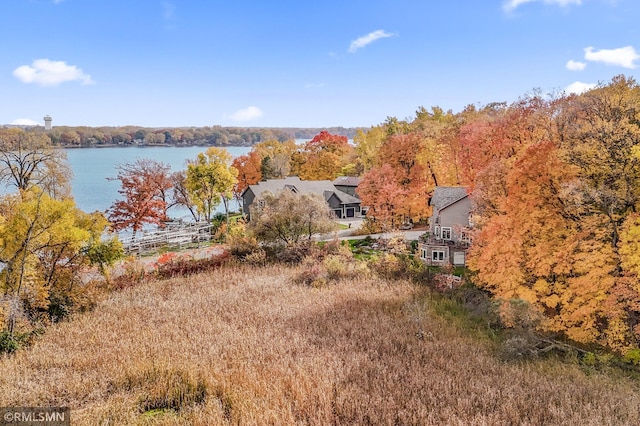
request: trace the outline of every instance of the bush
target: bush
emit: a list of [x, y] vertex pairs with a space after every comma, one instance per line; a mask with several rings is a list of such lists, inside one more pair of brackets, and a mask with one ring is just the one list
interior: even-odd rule
[[640, 365], [640, 349], [631, 349], [626, 352], [623, 357], [623, 362], [633, 365], [637, 366]]
[[500, 347], [499, 354], [502, 359], [509, 361], [521, 359], [529, 359], [537, 357], [538, 353], [536, 343], [526, 336], [520, 335], [516, 335], [505, 340]]
[[399, 279], [406, 276], [406, 270], [403, 264], [397, 256], [389, 253], [382, 253], [381, 255], [373, 259], [370, 264], [374, 272], [383, 278], [388, 279]]
[[511, 299], [503, 302], [500, 308], [500, 316], [505, 327], [531, 330], [535, 329], [541, 321], [541, 315], [531, 304], [524, 300], [520, 299]]
[[297, 264], [310, 254], [313, 248], [310, 244], [306, 243], [294, 244], [287, 246], [278, 245], [276, 246], [271, 246], [267, 248], [267, 255], [276, 261], [288, 264]]
[[235, 258], [241, 261], [247, 261], [255, 264], [257, 260], [261, 260], [257, 263], [263, 263], [266, 259], [266, 253], [259, 245], [256, 238], [250, 233], [246, 232], [244, 223], [240, 222], [232, 228], [227, 236], [226, 241], [230, 254]]
[[378, 222], [373, 219], [366, 217], [361, 226], [357, 229], [352, 232], [352, 235], [365, 235], [374, 234], [382, 232], [382, 228], [379, 222]]
[[206, 258], [198, 259], [194, 259], [190, 257], [178, 257], [166, 263], [158, 264], [155, 274], [159, 278], [163, 279], [177, 277], [183, 277], [206, 271], [210, 271], [219, 267], [228, 261], [230, 256], [228, 251], [224, 251], [223, 253]]
[[11, 354], [15, 352], [21, 348], [29, 344], [33, 333], [11, 333], [8, 331], [0, 332], [0, 354], [5, 353]]
[[147, 275], [143, 264], [133, 256], [129, 256], [121, 265], [122, 273], [112, 280], [111, 287], [114, 289], [119, 290], [141, 284], [145, 279]]

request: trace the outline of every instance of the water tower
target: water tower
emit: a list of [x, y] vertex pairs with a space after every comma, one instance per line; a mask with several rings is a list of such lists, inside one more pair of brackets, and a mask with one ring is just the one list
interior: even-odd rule
[[44, 118], [45, 126], [45, 130], [47, 131], [51, 130], [52, 126], [52, 117], [48, 115], [47, 114]]

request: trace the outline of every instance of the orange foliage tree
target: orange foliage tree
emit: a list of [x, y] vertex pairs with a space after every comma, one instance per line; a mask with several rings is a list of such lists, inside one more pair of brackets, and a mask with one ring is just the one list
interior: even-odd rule
[[294, 155], [294, 173], [304, 180], [333, 180], [341, 174], [343, 167], [349, 163], [349, 158], [353, 151], [353, 147], [348, 144], [348, 138], [345, 136], [333, 135], [326, 131], [322, 131], [311, 140], [306, 143], [303, 148]]
[[395, 172], [389, 164], [385, 164], [380, 167], [373, 168], [364, 175], [361, 183], [358, 188], [358, 193], [362, 199], [362, 204], [369, 207], [368, 217], [376, 218], [375, 219], [381, 227], [392, 227], [397, 223], [397, 219], [400, 213], [400, 207], [407, 195], [406, 191], [398, 184]]
[[640, 340], [640, 280], [636, 250], [640, 242], [640, 225], [636, 213], [640, 207], [640, 164], [634, 156], [640, 144], [640, 90], [634, 81], [616, 77], [612, 82], [582, 95], [544, 101], [538, 98], [515, 104], [499, 114], [469, 123], [460, 134], [469, 166], [467, 178], [474, 188], [473, 195], [480, 219], [468, 265], [476, 271], [476, 282], [506, 302], [515, 299], [525, 300], [541, 317], [540, 325], [543, 329], [563, 333], [576, 341], [601, 344], [620, 351], [637, 348]]
[[167, 220], [168, 196], [169, 191], [173, 185], [169, 174], [170, 166], [166, 164], [149, 159], [139, 159], [132, 163], [126, 163], [117, 166], [118, 174], [115, 179], [120, 181], [121, 187], [118, 191], [124, 199], [116, 200], [108, 210], [108, 218], [114, 230], [118, 231], [131, 228], [134, 237], [139, 230], [146, 224], [162, 225]]
[[258, 183], [262, 178], [261, 165], [262, 167], [262, 161], [258, 153], [254, 151], [250, 151], [248, 154], [236, 157], [232, 162], [232, 167], [238, 170], [237, 182], [234, 187], [234, 194], [239, 195], [250, 185]]

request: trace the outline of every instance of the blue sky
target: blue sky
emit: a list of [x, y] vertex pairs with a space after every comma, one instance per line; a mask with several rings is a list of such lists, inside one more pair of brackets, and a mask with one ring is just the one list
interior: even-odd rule
[[194, 126], [298, 127], [371, 126], [384, 122], [387, 117], [412, 118], [419, 106], [436, 106], [457, 112], [470, 104], [482, 105], [492, 102], [512, 102], [536, 89], [548, 92], [583, 90], [621, 73], [637, 79], [640, 62], [640, 0], [233, 0], [3, 0], [0, 24], [0, 124], [41, 122], [45, 113], [53, 116], [53, 125], [100, 126], [140, 125], [149, 127]]

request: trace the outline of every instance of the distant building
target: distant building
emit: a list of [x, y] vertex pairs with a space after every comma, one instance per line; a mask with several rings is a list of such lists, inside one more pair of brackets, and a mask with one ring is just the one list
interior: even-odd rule
[[242, 193], [243, 205], [243, 213], [249, 218], [252, 205], [260, 205], [262, 194], [267, 191], [275, 195], [278, 191], [287, 190], [301, 194], [308, 193], [317, 194], [323, 197], [334, 214], [336, 218], [340, 219], [361, 217], [361, 208], [359, 199], [336, 188], [332, 182], [327, 180], [321, 181], [305, 181], [301, 180], [297, 176], [293, 176], [283, 179], [273, 179], [260, 182], [250, 186]]
[[360, 198], [357, 192], [357, 188], [360, 182], [360, 178], [351, 176], [340, 176], [333, 181], [334, 186], [339, 190], [348, 194], [355, 197]]
[[45, 130], [47, 131], [51, 130], [52, 126], [52, 117], [48, 115], [47, 114], [44, 118], [45, 126]]
[[470, 233], [473, 223], [471, 219], [472, 203], [465, 187], [445, 187], [437, 186], [430, 200], [430, 204], [433, 208], [433, 212], [429, 222], [429, 238], [420, 244], [420, 258], [429, 265], [443, 266], [449, 264], [456, 266], [465, 266], [467, 250], [471, 242]]

